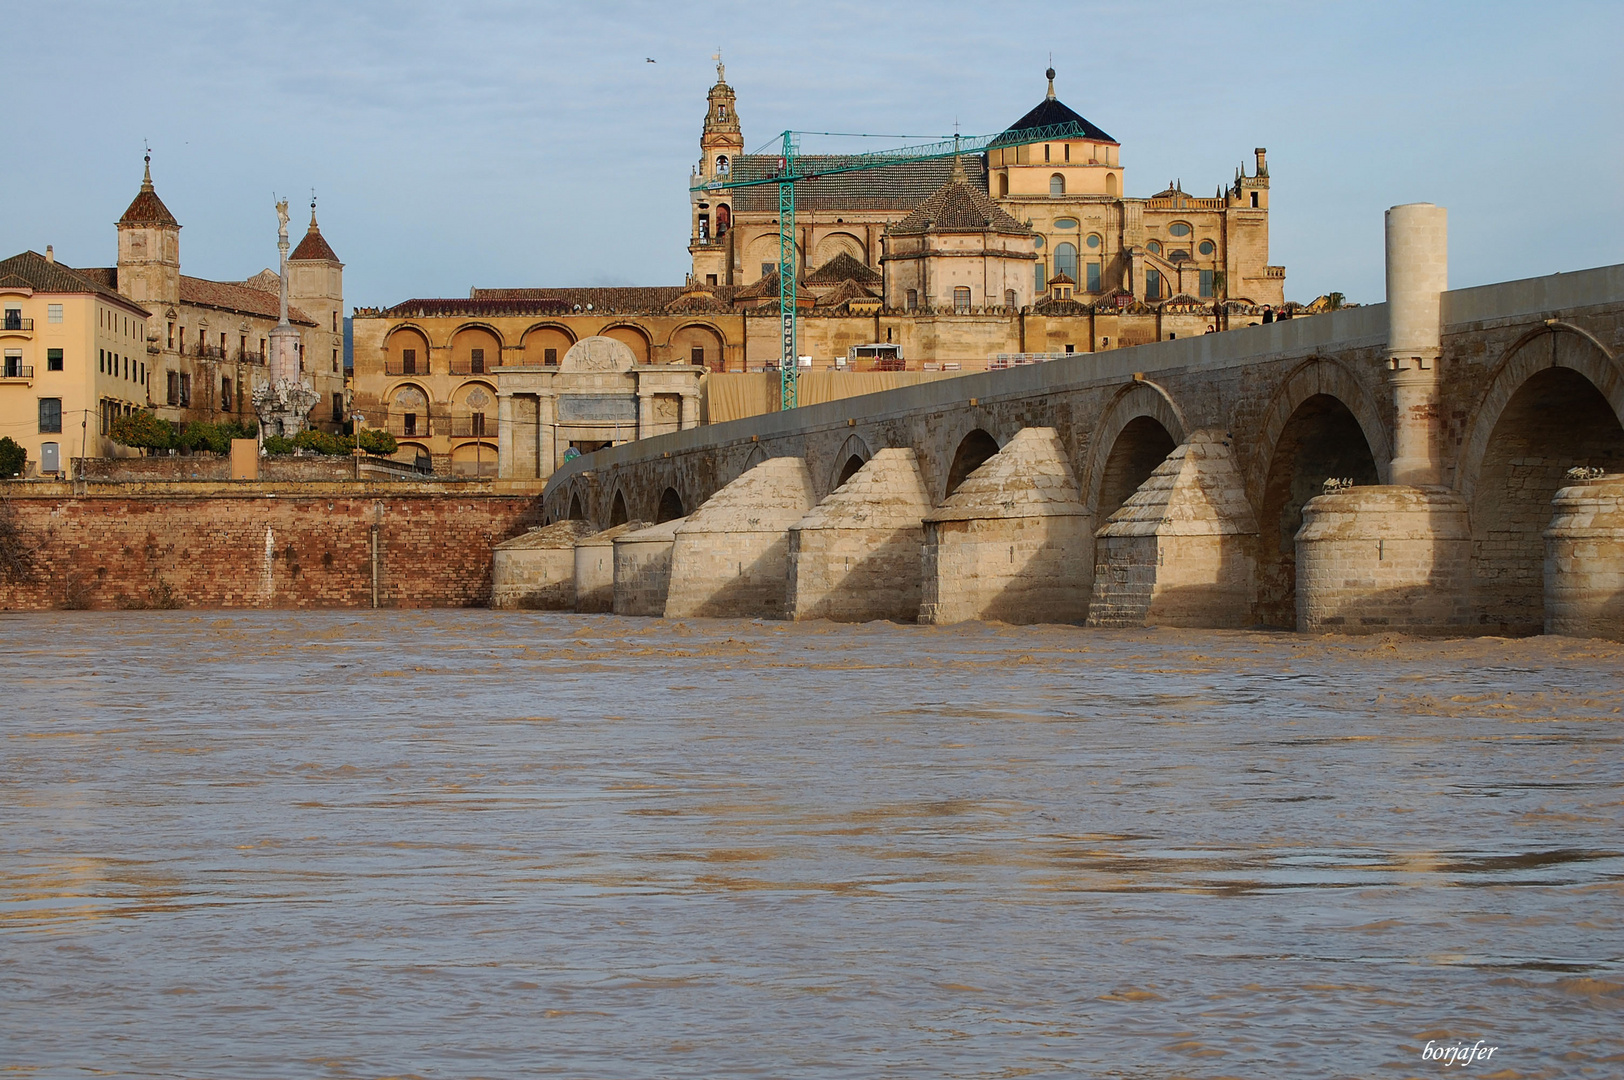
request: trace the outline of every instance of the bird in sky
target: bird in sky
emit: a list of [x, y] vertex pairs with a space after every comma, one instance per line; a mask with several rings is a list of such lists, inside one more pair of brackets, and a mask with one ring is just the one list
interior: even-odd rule
[[657, 61], [652, 58], [645, 57], [646, 62], [652, 64], [657, 63]]

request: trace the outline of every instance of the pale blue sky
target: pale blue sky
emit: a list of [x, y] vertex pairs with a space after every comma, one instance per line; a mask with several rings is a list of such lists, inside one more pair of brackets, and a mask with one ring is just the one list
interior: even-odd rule
[[1396, 202], [1432, 200], [1451, 210], [1451, 285], [1461, 286], [1624, 261], [1624, 207], [1621, 202], [1624, 6], [1617, 3], [1056, 3], [505, 3], [55, 3], [7, 7], [5, 170], [0, 170], [0, 254], [52, 244], [67, 264], [110, 264], [116, 251], [113, 223], [138, 188], [142, 139], [152, 141], [157, 189], [183, 225], [183, 270], [203, 277], [240, 278], [275, 262], [273, 189], [300, 204], [317, 188], [324, 231], [345, 263], [350, 304], [386, 304], [417, 296], [465, 296], [470, 285], [679, 284], [687, 267], [687, 188], [716, 47], [722, 47], [751, 150], [785, 128], [923, 134], [997, 132], [1040, 100], [1050, 51], [1060, 98], [1121, 141], [1129, 195], [1149, 195], [1177, 177], [1192, 194], [1208, 194], [1266, 145], [1272, 173], [1272, 260], [1287, 266], [1287, 298], [1305, 300], [1334, 289], [1365, 303], [1383, 298], [1381, 210]]

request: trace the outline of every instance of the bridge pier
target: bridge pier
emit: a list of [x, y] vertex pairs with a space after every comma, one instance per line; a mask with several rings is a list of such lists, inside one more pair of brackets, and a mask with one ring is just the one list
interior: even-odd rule
[[640, 530], [625, 533], [614, 540], [613, 612], [617, 615], [662, 617], [665, 613], [670, 580], [672, 555], [677, 531], [688, 519], [683, 517]]
[[1257, 524], [1224, 432], [1206, 428], [1192, 433], [1186, 442], [1177, 447], [1096, 534], [1095, 569], [1087, 622], [1089, 626], [1122, 627], [1157, 625], [1196, 628], [1240, 628], [1251, 624], [1255, 588]]
[[1544, 592], [1545, 632], [1578, 637], [1601, 637], [1624, 641], [1624, 476], [1615, 474], [1577, 483], [1559, 490], [1554, 500], [1555, 513], [1545, 536]]
[[1467, 504], [1460, 494], [1444, 486], [1440, 452], [1442, 413], [1440, 405], [1441, 297], [1447, 286], [1447, 210], [1428, 203], [1394, 206], [1386, 214], [1387, 363], [1394, 406], [1394, 436], [1389, 485], [1358, 487], [1312, 499], [1304, 506], [1302, 527], [1296, 535], [1297, 625], [1303, 631], [1357, 633], [1396, 631], [1426, 636], [1469, 633], [1472, 543]]
[[919, 622], [938, 625], [973, 620], [995, 620], [1013, 623], [1080, 623], [1086, 620], [1094, 566], [1092, 516], [1085, 507], [1065, 448], [1053, 428], [1023, 428], [999, 452], [977, 468], [943, 504], [925, 518]]
[[720, 490], [687, 518], [674, 537], [666, 617], [758, 617], [781, 618], [786, 616], [788, 532], [816, 503], [811, 475], [803, 458], [777, 457], [765, 459]]
[[500, 609], [570, 610], [576, 605], [574, 551], [576, 543], [591, 532], [590, 524], [580, 521], [563, 521], [525, 533], [493, 546], [491, 607]]
[[889, 448], [878, 451], [859, 471], [788, 531], [788, 609], [790, 619], [827, 619], [852, 622], [877, 620], [914, 621], [919, 613], [924, 517], [932, 508], [916, 453], [910, 448]]
[[579, 613], [607, 613], [613, 609], [614, 595], [614, 542], [619, 536], [646, 528], [647, 522], [627, 522], [587, 536], [575, 544], [573, 561], [575, 596], [575, 610]]

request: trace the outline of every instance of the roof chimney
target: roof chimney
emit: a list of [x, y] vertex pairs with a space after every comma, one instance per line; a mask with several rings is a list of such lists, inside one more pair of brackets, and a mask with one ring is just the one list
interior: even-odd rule
[[1268, 176], [1266, 161], [1266, 148], [1259, 147], [1254, 150], [1256, 157], [1257, 176]]
[[48, 263], [54, 264], [55, 262], [53, 245], [46, 245], [45, 258]]

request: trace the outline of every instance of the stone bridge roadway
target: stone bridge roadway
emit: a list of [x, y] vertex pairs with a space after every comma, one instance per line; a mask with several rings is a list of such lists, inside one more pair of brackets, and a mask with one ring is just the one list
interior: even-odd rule
[[[598, 530], [635, 522], [667, 523], [641, 541], [671, 565], [657, 568], [665, 614], [1082, 622], [1109, 625], [1275, 626], [1325, 630], [1533, 634], [1547, 625], [1546, 531], [1571, 468], [1624, 469], [1624, 265], [1444, 292], [1442, 211], [1421, 204], [1388, 212], [1389, 295], [1395, 302], [944, 381], [676, 433], [581, 456], [552, 477], [543, 497], [548, 522], [585, 521]], [[1576, 595], [1590, 631], [1615, 633], [1624, 594], [1624, 550], [1615, 545], [1586, 562], [1610, 568]], [[1588, 493], [1615, 510], [1620, 485], [1601, 478]], [[1307, 507], [1329, 478], [1357, 485]], [[623, 609], [661, 612], [660, 596], [645, 597]]]

